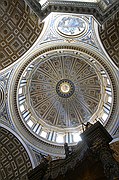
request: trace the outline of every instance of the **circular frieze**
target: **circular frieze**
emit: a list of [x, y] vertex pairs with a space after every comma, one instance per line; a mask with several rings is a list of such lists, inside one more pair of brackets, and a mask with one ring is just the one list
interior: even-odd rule
[[57, 29], [60, 34], [67, 36], [80, 36], [84, 34], [87, 30], [87, 23], [84, 19], [74, 16], [63, 16], [61, 19], [60, 17], [57, 23]]

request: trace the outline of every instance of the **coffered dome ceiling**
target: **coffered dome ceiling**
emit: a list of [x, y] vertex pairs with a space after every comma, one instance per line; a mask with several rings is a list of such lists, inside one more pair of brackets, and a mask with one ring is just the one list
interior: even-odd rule
[[33, 74], [31, 71], [31, 79], [29, 83], [28, 82], [29, 90], [28, 88], [29, 94], [30, 104], [35, 112], [39, 119], [41, 119], [46, 123], [53, 126], [68, 128], [69, 127], [76, 127], [82, 123], [89, 120], [96, 111], [100, 100], [101, 84], [97, 74], [96, 74], [95, 70], [91, 65], [86, 62], [84, 58], [79, 57], [75, 57], [65, 54], [60, 55], [55, 55], [54, 57], [50, 57], [44, 62], [39, 63], [38, 65], [36, 64], [33, 70]]
[[[102, 124], [106, 124], [110, 115], [112, 108], [112, 104], [113, 100], [112, 95], [113, 91], [110, 79], [107, 72], [103, 66], [97, 60], [96, 56], [90, 52], [85, 53], [85, 49], [81, 48], [75, 50], [75, 47], [69, 46], [65, 47], [59, 46], [61, 47], [52, 47], [52, 50], [45, 50], [45, 53], [42, 51], [31, 58], [27, 60], [26, 64], [20, 66], [18, 71], [18, 75], [15, 79], [16, 83], [14, 91], [15, 103], [17, 102], [17, 110], [15, 105], [16, 112], [15, 112], [19, 120], [18, 124], [15, 118], [15, 124], [19, 127], [19, 122], [26, 128], [28, 132], [39, 139], [51, 144], [59, 145], [59, 143], [63, 144], [66, 140], [69, 143], [74, 144], [80, 140], [80, 135], [83, 131], [82, 123], [87, 123], [89, 120], [92, 124], [99, 120]], [[12, 103], [9, 105], [13, 107]]]

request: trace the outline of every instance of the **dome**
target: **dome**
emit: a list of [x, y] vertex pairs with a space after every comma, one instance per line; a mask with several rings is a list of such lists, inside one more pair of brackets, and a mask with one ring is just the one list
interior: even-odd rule
[[[100, 119], [101, 123], [105, 124], [109, 116], [111, 109], [111, 103], [109, 107], [108, 105], [109, 110], [105, 112], [104, 107], [111, 97], [105, 90], [105, 86], [109, 86], [112, 93], [111, 83], [108, 75], [106, 71], [98, 61], [92, 56], [87, 53], [84, 53], [82, 47], [82, 51], [76, 50], [75, 51], [75, 47], [70, 47], [69, 45], [68, 49], [59, 49], [49, 51], [49, 50], [45, 53], [38, 53], [33, 57], [31, 62], [20, 68], [22, 69], [20, 79], [18, 75], [17, 96], [17, 103], [18, 113], [22, 122], [28, 130], [33, 135], [39, 139], [51, 144], [59, 145], [65, 142], [65, 141], [71, 144], [75, 144], [76, 142], [80, 140], [80, 135], [83, 131], [83, 125], [89, 122], [94, 123]], [[69, 48], [74, 48], [73, 50]], [[30, 60], [28, 58], [27, 62]]]
[[100, 101], [101, 85], [98, 75], [95, 70], [90, 64], [85, 61], [85, 58], [77, 57], [71, 55], [63, 54], [58, 55], [50, 56], [45, 60], [41, 60], [37, 63], [34, 63], [33, 67], [29, 74], [27, 75], [29, 79], [27, 83], [26, 93], [30, 95], [26, 98], [28, 98], [29, 106], [36, 117], [38, 121], [44, 124], [50, 125], [55, 128], [65, 128], [65, 129], [79, 126], [83, 122], [87, 122], [97, 110]]

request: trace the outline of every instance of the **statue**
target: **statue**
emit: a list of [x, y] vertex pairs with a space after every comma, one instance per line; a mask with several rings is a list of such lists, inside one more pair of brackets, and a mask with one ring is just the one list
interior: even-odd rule
[[[85, 126], [85, 130], [86, 130], [93, 125], [94, 124], [92, 124], [89, 122], [85, 123], [87, 124], [82, 123], [83, 126]], [[84, 127], [83, 130], [84, 132]]]
[[65, 142], [64, 145], [65, 152], [66, 158], [70, 156], [68, 155], [71, 155], [71, 151], [69, 149], [68, 143]]

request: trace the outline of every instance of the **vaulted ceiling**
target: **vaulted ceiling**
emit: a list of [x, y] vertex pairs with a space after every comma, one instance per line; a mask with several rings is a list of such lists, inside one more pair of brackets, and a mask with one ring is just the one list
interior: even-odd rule
[[[9, 174], [12, 178], [16, 172], [16, 177], [24, 176], [34, 165], [33, 161], [37, 165], [41, 158], [40, 153], [51, 153], [52, 156], [64, 156], [63, 143], [66, 141], [72, 145], [76, 144], [79, 137], [79, 132], [83, 132], [82, 123], [89, 121], [93, 123], [99, 120], [109, 131], [115, 139], [119, 137], [118, 121], [119, 101], [118, 89], [119, 59], [119, 4], [118, 0], [111, 5], [105, 7], [102, 0], [98, 5], [85, 3], [73, 2], [70, 1], [68, 5], [65, 1], [57, 1], [57, 5], [54, 0], [51, 0], [41, 8], [38, 1], [26, 0], [2, 0], [0, 3], [0, 118], [2, 138], [1, 142], [2, 154], [2, 170], [7, 179]], [[112, 149], [118, 149], [118, 143], [112, 145]], [[118, 159], [119, 152], [115, 150], [118, 154], [114, 156]], [[81, 25], [78, 29], [77, 21]], [[21, 168], [21, 172], [18, 172], [18, 168]], [[18, 158], [19, 153], [22, 155]], [[6, 164], [4, 167], [4, 160]], [[49, 13], [56, 12], [53, 14]]]
[[28, 51], [29, 49], [35, 42], [39, 36], [43, 28], [43, 23], [38, 22], [38, 18], [24, 1], [25, 0], [19, 0], [21, 1], [15, 0], [2, 0], [0, 4], [0, 52], [0, 70], [1, 70], [7, 67], [16, 61]]
[[99, 28], [99, 32], [102, 43], [106, 51], [116, 66], [119, 68], [119, 12], [116, 13], [103, 24], [103, 28], [101, 27]]

